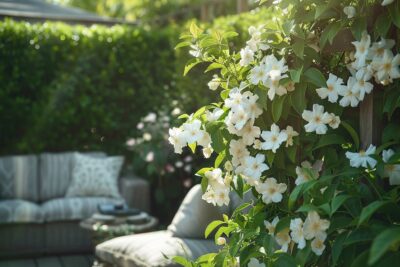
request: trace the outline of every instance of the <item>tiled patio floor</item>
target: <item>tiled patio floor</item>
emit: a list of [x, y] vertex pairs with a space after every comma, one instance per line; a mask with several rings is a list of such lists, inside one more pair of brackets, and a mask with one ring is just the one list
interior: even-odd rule
[[91, 255], [66, 255], [64, 256], [53, 256], [34, 258], [27, 259], [7, 260], [0, 260], [0, 267], [90, 267], [93, 265], [94, 257]]

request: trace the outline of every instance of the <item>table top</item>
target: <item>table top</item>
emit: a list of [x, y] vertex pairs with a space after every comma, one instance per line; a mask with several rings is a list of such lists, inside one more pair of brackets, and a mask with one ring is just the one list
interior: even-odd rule
[[158, 219], [143, 212], [138, 215], [132, 216], [109, 216], [111, 215], [104, 216], [99, 214], [95, 214], [90, 218], [80, 221], [80, 227], [87, 230], [94, 232], [124, 232], [137, 233], [149, 231], [155, 228], [158, 224]]

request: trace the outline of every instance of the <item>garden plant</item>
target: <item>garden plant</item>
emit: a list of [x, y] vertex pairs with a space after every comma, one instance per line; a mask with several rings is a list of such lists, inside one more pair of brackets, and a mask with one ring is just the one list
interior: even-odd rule
[[219, 252], [204, 255], [192, 262], [180, 256], [173, 259], [184, 266], [397, 266], [400, 259], [400, 210], [399, 206], [400, 162], [400, 68], [399, 42], [400, 24], [400, 2], [394, 1], [280, 0], [282, 1], [259, 1], [270, 8], [275, 15], [275, 19], [262, 21], [248, 29], [250, 38], [239, 52], [230, 50], [230, 41], [238, 35], [234, 32], [206, 31], [192, 23], [188, 33], [182, 35], [177, 48], [188, 47], [193, 58], [185, 67], [185, 74], [198, 64], [207, 64], [206, 72], [212, 72], [214, 76], [207, 86], [218, 95], [219, 100], [202, 107], [192, 114], [179, 116], [186, 121], [179, 127], [171, 128], [169, 140], [173, 145], [176, 153], [181, 153], [187, 145], [193, 152], [201, 149], [205, 157], [214, 159], [213, 166], [199, 170], [204, 200], [218, 206], [229, 204], [231, 194], [253, 194], [253, 200], [238, 207], [232, 214], [210, 224], [205, 231], [205, 237], [213, 235], [220, 248]]

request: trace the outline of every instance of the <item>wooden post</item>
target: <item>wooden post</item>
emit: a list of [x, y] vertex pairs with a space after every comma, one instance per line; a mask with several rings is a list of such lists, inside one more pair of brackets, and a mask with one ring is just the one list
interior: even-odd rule
[[373, 110], [373, 92], [369, 93], [371, 94], [366, 95], [363, 101], [361, 102], [360, 107], [360, 135], [361, 147], [362, 149], [366, 149], [370, 144], [372, 144], [378, 140], [374, 140], [376, 135], [375, 133], [377, 129], [374, 129]]
[[240, 13], [248, 11], [248, 0], [237, 0], [237, 13]]
[[200, 19], [203, 21], [207, 21], [208, 19], [208, 10], [207, 3], [204, 3], [201, 7], [200, 15]]

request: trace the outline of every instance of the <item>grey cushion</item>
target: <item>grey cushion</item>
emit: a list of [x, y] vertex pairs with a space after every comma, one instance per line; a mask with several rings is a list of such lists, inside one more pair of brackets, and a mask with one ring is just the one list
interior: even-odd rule
[[132, 235], [115, 238], [100, 244], [96, 248], [96, 256], [103, 261], [123, 267], [164, 267], [181, 266], [164, 258], [163, 254], [169, 257], [177, 256], [181, 256], [193, 259], [205, 254], [218, 251], [218, 249], [213, 240], [188, 239], [184, 239], [173, 237], [171, 233], [167, 231], [159, 231], [155, 232]]
[[187, 194], [184, 199], [167, 230], [172, 232], [174, 236], [184, 238], [204, 238], [204, 232], [208, 224], [213, 221], [222, 219], [222, 214], [228, 214], [229, 210], [228, 206], [218, 207], [208, 203], [201, 198], [203, 193], [200, 185], [195, 185]]
[[0, 223], [4, 224], [5, 223], [41, 223], [43, 220], [43, 214], [40, 208], [37, 204], [23, 200], [4, 200], [0, 202]]
[[78, 153], [74, 153], [75, 164], [72, 171], [72, 180], [67, 190], [66, 197], [85, 196], [98, 196], [120, 198], [118, 187], [118, 179], [120, 170], [124, 160], [122, 156], [109, 157], [103, 158], [96, 158]]
[[[74, 165], [74, 152], [67, 152], [63, 153], [44, 153], [40, 155], [40, 185], [39, 192], [41, 201], [45, 201], [50, 199], [64, 197], [67, 191], [67, 189], [71, 181], [72, 174], [72, 170]], [[102, 152], [88, 152], [84, 155], [89, 155], [93, 157], [97, 157], [101, 158], [106, 156], [106, 154]]]
[[99, 204], [113, 203], [122, 202], [122, 199], [101, 198], [97, 197], [77, 197], [73, 198], [65, 198], [53, 199], [46, 202], [42, 204], [43, 215], [46, 222], [61, 221], [81, 220], [82, 219], [88, 218], [92, 215], [97, 212], [97, 208]]
[[33, 155], [28, 155], [24, 156], [9, 156], [0, 158], [0, 199], [21, 199], [33, 201], [38, 201], [38, 166], [37, 157]]

